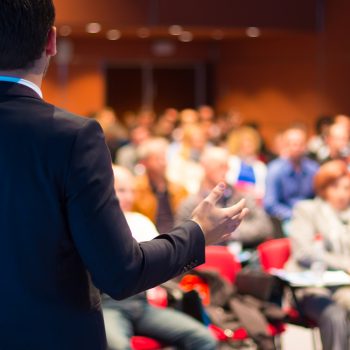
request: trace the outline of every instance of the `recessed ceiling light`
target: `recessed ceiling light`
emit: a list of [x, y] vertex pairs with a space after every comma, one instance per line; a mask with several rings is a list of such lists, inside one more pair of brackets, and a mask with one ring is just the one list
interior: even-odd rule
[[59, 28], [59, 35], [65, 37], [69, 36], [72, 32], [72, 28], [68, 25], [64, 25]]
[[255, 38], [260, 36], [261, 34], [261, 32], [259, 28], [255, 27], [248, 27], [246, 30], [246, 34], [248, 37]]
[[92, 23], [87, 24], [86, 29], [87, 32], [91, 34], [95, 34], [100, 32], [102, 27], [101, 28], [101, 24], [96, 22], [92, 22]]
[[116, 29], [112, 29], [108, 31], [107, 30], [106, 36], [108, 40], [115, 40], [113, 41], [120, 39], [121, 37], [121, 31]]
[[148, 38], [150, 35], [150, 29], [146, 27], [142, 27], [137, 30], [137, 36], [140, 38]]
[[183, 31], [179, 36], [179, 40], [183, 42], [189, 42], [193, 40], [193, 34], [191, 32], [187, 31]]
[[182, 26], [178, 25], [173, 25], [169, 27], [169, 34], [171, 35], [178, 36], [182, 34], [183, 33], [183, 29]]
[[213, 30], [212, 37], [215, 40], [222, 40], [224, 37], [224, 32], [221, 30], [215, 30], [214, 32]]

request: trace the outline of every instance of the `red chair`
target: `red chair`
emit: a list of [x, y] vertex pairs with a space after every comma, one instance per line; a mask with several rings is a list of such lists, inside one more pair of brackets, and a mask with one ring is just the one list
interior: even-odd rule
[[[223, 246], [210, 246], [206, 248], [206, 263], [196, 268], [199, 270], [215, 270], [223, 277], [230, 282], [234, 283], [237, 274], [241, 269], [241, 265], [227, 248]], [[211, 324], [209, 327], [218, 341], [222, 342], [233, 341], [243, 341], [249, 339], [247, 332], [243, 327], [239, 328], [234, 331], [224, 330]], [[270, 324], [267, 331], [278, 341], [278, 337], [285, 329], [283, 324], [275, 326]]]
[[[291, 253], [291, 243], [289, 238], [281, 238], [268, 241], [261, 244], [257, 248], [261, 265], [264, 271], [268, 272], [274, 268], [278, 269], [282, 269], [289, 258]], [[286, 310], [285, 310], [288, 316], [288, 322], [302, 327], [312, 329], [312, 334], [313, 348], [316, 349], [316, 336], [314, 331], [317, 327], [315, 323], [311, 320], [309, 320], [302, 316], [298, 309], [295, 307], [290, 307]], [[294, 298], [296, 303], [298, 301]]]
[[291, 250], [291, 244], [289, 238], [282, 238], [270, 240], [260, 244], [257, 249], [258, 251], [261, 265], [264, 271], [269, 272], [273, 268], [282, 269], [290, 256]]
[[196, 268], [199, 270], [203, 269], [210, 270], [216, 270], [222, 277], [226, 278], [229, 282], [234, 283], [237, 274], [241, 269], [241, 265], [235, 258], [228, 250], [227, 247], [221, 246], [208, 246], [206, 249], [206, 263]]

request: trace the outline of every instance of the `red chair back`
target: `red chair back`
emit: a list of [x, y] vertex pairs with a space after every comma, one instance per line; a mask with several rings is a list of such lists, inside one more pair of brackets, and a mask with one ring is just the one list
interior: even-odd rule
[[223, 277], [227, 279], [228, 281], [232, 283], [235, 281], [236, 275], [241, 269], [241, 265], [229, 251], [227, 247], [221, 246], [210, 246], [206, 248], [206, 263], [198, 267], [198, 269], [215, 270]]
[[267, 241], [259, 245], [257, 249], [258, 251], [261, 265], [264, 271], [268, 271], [272, 268], [276, 268], [279, 269], [283, 268], [290, 256], [291, 250], [291, 244], [289, 238], [281, 238], [279, 239], [275, 239]]

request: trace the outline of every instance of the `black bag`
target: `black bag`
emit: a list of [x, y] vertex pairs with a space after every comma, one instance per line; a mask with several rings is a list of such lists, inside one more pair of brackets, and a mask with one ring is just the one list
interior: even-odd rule
[[241, 295], [249, 295], [254, 297], [262, 301], [272, 301], [275, 303], [280, 304], [282, 299], [283, 290], [283, 286], [279, 280], [274, 276], [259, 270], [242, 270], [237, 274], [235, 284], [236, 292]]

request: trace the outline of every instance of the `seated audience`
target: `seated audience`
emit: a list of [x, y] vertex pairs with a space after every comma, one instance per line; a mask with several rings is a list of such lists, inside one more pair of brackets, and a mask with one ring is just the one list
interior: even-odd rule
[[106, 142], [111, 154], [112, 159], [114, 160], [117, 150], [128, 142], [128, 133], [126, 129], [119, 120], [114, 110], [110, 107], [106, 107], [98, 111], [93, 117], [98, 121], [102, 128], [105, 136]]
[[203, 176], [203, 170], [199, 163], [199, 159], [205, 148], [209, 146], [204, 132], [199, 124], [189, 124], [184, 127], [183, 132], [183, 136], [178, 148], [172, 155], [169, 160], [169, 163], [167, 171], [167, 176], [169, 180], [186, 188], [189, 193], [196, 193], [199, 189], [200, 182]]
[[[291, 223], [292, 256], [287, 266], [289, 270], [311, 269], [314, 263], [322, 263], [325, 269], [343, 270], [348, 273], [350, 272], [350, 174], [345, 163], [339, 159], [322, 165], [316, 175], [314, 180], [317, 197], [312, 200], [305, 200], [298, 203], [295, 207]], [[319, 325], [323, 349], [338, 350], [349, 349], [349, 325], [346, 310], [350, 311], [350, 288], [328, 289], [316, 288], [303, 290], [300, 296], [300, 303], [303, 313]], [[319, 249], [315, 249], [315, 242], [321, 240], [321, 255]]]
[[299, 127], [293, 127], [286, 130], [283, 135], [283, 155], [271, 162], [268, 167], [266, 190], [264, 201], [265, 210], [273, 217], [283, 222], [287, 221], [291, 218], [293, 206], [299, 201], [305, 199], [313, 198], [314, 194], [313, 183], [313, 178], [318, 168], [318, 164], [305, 156], [306, 146], [306, 133], [304, 129]]
[[341, 159], [347, 160], [349, 158], [350, 154], [349, 144], [350, 140], [350, 135], [349, 130], [339, 118], [338, 117], [338, 122], [336, 122], [329, 127], [328, 134], [326, 138], [327, 153], [325, 153], [325, 157], [319, 161], [322, 163], [332, 160]]
[[203, 105], [198, 108], [199, 122], [206, 136], [206, 139], [210, 142], [214, 144], [216, 144], [220, 141], [221, 131], [217, 123], [216, 122], [216, 118], [214, 109], [211, 106], [207, 105]]
[[[191, 317], [173, 309], [153, 307], [147, 303], [146, 293], [141, 293], [137, 295], [121, 301], [116, 301], [105, 295], [103, 297], [103, 311], [109, 350], [131, 350], [130, 339], [133, 335], [138, 335], [147, 336], [183, 350], [194, 350], [201, 349], [214, 350], [216, 347], [215, 341], [207, 328]], [[124, 212], [134, 238], [139, 241], [147, 241], [159, 235], [151, 221], [141, 214], [131, 211], [133, 205], [135, 190], [135, 181], [133, 175], [126, 168], [114, 167], [115, 181], [115, 188], [121, 208]]]
[[172, 108], [167, 108], [160, 116], [153, 129], [153, 131], [154, 135], [158, 137], [162, 137], [166, 138], [169, 142], [171, 142], [173, 138], [173, 133], [177, 125], [178, 119], [178, 112], [176, 109]]
[[227, 174], [227, 181], [229, 184], [250, 189], [256, 197], [262, 199], [265, 192], [266, 173], [267, 173], [266, 165], [258, 159], [261, 145], [261, 140], [258, 132], [253, 128], [244, 126], [230, 133], [227, 140], [227, 147], [230, 153], [229, 166], [229, 170]]
[[[250, 210], [244, 221], [232, 236], [232, 240], [240, 241], [246, 249], [256, 246], [263, 241], [272, 237], [273, 232], [273, 228], [269, 218], [261, 207], [258, 206], [255, 199], [249, 194], [237, 191], [232, 186], [228, 186], [224, 195], [219, 201], [218, 206], [224, 207], [240, 200], [244, 197], [247, 201], [247, 206]], [[176, 216], [176, 224], [180, 224], [184, 221], [189, 219], [193, 210], [208, 194], [213, 186], [217, 183], [224, 180], [228, 169], [228, 163], [229, 157], [228, 153], [225, 149], [217, 147], [211, 147], [204, 151], [200, 161], [204, 171], [204, 177], [201, 183], [199, 193], [190, 195], [180, 206]]]
[[310, 138], [307, 145], [308, 153], [310, 157], [320, 163], [321, 163], [328, 157], [329, 151], [326, 142], [327, 134], [328, 136], [330, 126], [334, 123], [334, 118], [331, 116], [320, 116], [316, 121], [315, 126], [315, 130], [316, 134]]
[[335, 124], [339, 124], [343, 126], [345, 130], [346, 129], [350, 134], [350, 117], [349, 115], [341, 114], [336, 114], [334, 118], [334, 122]]
[[193, 109], [188, 108], [183, 110], [180, 113], [180, 126], [183, 127], [187, 126], [188, 125], [197, 124], [199, 121], [199, 115], [197, 111]]
[[127, 168], [132, 172], [135, 173], [136, 169], [135, 168], [138, 163], [138, 147], [146, 140], [150, 138], [150, 134], [149, 129], [144, 126], [140, 125], [135, 125], [131, 127], [129, 132], [130, 138], [130, 143], [120, 148], [117, 154], [114, 163]]
[[182, 145], [182, 141], [184, 137], [184, 130], [189, 126], [194, 125], [199, 123], [199, 116], [197, 111], [193, 109], [183, 109], [179, 114], [179, 122], [172, 134], [172, 142], [169, 146], [168, 156], [169, 160], [172, 160], [173, 156], [178, 153]]
[[159, 138], [151, 138], [143, 143], [138, 150], [138, 157], [145, 170], [145, 174], [137, 176], [136, 185], [136, 195], [134, 205], [134, 210], [141, 213], [149, 218], [156, 226], [159, 232], [167, 232], [173, 227], [174, 221], [174, 215], [181, 201], [187, 196], [187, 191], [181, 186], [166, 179], [167, 157], [166, 159], [168, 143], [165, 139]]
[[146, 107], [142, 108], [141, 108], [136, 117], [136, 121], [137, 125], [143, 126], [145, 128], [149, 130], [151, 130], [152, 129], [154, 125], [156, 120], [156, 116], [155, 112], [151, 109]]

